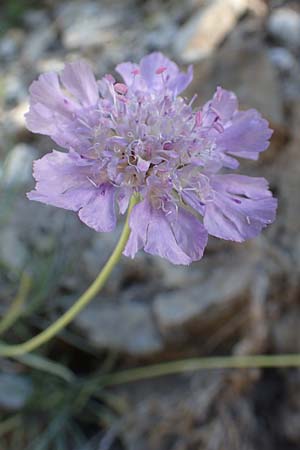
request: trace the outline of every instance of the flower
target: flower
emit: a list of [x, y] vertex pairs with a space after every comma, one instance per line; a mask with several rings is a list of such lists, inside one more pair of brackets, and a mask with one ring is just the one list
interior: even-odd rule
[[26, 115], [27, 127], [32, 131], [50, 136], [57, 144], [65, 148], [67, 152], [53, 151], [34, 163], [34, 173], [36, 188], [27, 195], [30, 199], [78, 212], [79, 218], [86, 224], [100, 233], [114, 230], [117, 221], [116, 210], [124, 214], [134, 193], [141, 201], [133, 207], [129, 220], [131, 232], [124, 254], [133, 258], [138, 250], [142, 249], [151, 254], [163, 257], [175, 264], [188, 264], [202, 258], [209, 234], [224, 239], [240, 242], [258, 235], [264, 227], [274, 221], [277, 203], [269, 190], [265, 179], [223, 172], [239, 166], [238, 158], [256, 159], [268, 146], [272, 132], [266, 122], [256, 110], [239, 111], [236, 95], [219, 87], [211, 100], [198, 110], [192, 108], [193, 99], [189, 102], [180, 95], [192, 80], [192, 67], [182, 73], [175, 63], [156, 52], [144, 57], [139, 64], [128, 62], [120, 64], [115, 69], [124, 81], [116, 81], [112, 75], [105, 75], [100, 81], [96, 80], [89, 65], [82, 61], [67, 64], [61, 74], [46, 73], [30, 86], [30, 110]]

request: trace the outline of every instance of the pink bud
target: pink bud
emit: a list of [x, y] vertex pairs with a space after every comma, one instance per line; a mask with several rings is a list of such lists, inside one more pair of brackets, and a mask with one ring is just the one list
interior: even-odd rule
[[166, 150], [172, 150], [173, 148], [173, 143], [171, 142], [165, 142], [163, 145], [163, 149]]
[[158, 68], [155, 72], [155, 73], [159, 75], [160, 74], [162, 74], [165, 70], [166, 72], [167, 68], [162, 66]]
[[115, 91], [119, 94], [123, 95], [127, 95], [126, 94], [128, 90], [127, 86], [125, 84], [121, 83], [116, 83], [114, 86]]

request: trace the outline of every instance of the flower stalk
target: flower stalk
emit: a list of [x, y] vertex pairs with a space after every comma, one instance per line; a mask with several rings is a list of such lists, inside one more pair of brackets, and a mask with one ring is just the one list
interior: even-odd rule
[[300, 367], [300, 354], [279, 354], [275, 355], [267, 355], [223, 356], [213, 356], [187, 359], [174, 361], [125, 370], [109, 374], [103, 378], [103, 382], [105, 386], [112, 386], [148, 379], [171, 375], [181, 374], [203, 370], [222, 369], [237, 369], [280, 368], [295, 368]]
[[0, 356], [5, 356], [7, 357], [21, 355], [31, 352], [47, 342], [56, 335], [70, 323], [90, 302], [100, 291], [114, 268], [120, 259], [121, 256], [130, 235], [129, 220], [130, 213], [134, 205], [138, 203], [138, 196], [133, 195], [131, 199], [123, 230], [116, 246], [113, 252], [105, 265], [95, 280], [90, 286], [71, 307], [55, 322], [46, 329], [36, 336], [23, 343], [15, 345], [0, 344]]

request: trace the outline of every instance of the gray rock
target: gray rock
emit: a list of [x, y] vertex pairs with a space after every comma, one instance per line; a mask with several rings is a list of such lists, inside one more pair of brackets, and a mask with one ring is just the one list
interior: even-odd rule
[[282, 99], [278, 94], [280, 88], [275, 69], [271, 62], [267, 52], [262, 43], [257, 38], [245, 40], [242, 28], [235, 33], [215, 56], [208, 61], [197, 64], [194, 68], [194, 80], [186, 92], [189, 98], [197, 92], [198, 96], [194, 106], [202, 105], [212, 96], [217, 86], [234, 91], [237, 95], [242, 109], [255, 108], [275, 126], [281, 127], [284, 126], [284, 119]]
[[207, 3], [203, 8], [200, 7], [199, 12], [190, 19], [182, 28], [177, 35], [174, 46], [175, 51], [179, 58], [186, 62], [191, 62], [202, 59], [211, 54], [214, 50], [224, 39], [234, 27], [238, 19], [247, 10], [248, 0], [213, 0]]
[[300, 314], [299, 308], [293, 308], [295, 309], [290, 309], [290, 313], [286, 314], [278, 320], [276, 322], [272, 328], [271, 335], [274, 347], [278, 353], [300, 353], [300, 336], [299, 332], [300, 324]]
[[38, 158], [39, 154], [37, 150], [33, 147], [25, 143], [19, 143], [10, 151], [7, 158], [4, 163], [1, 184], [6, 187], [19, 188], [27, 185], [31, 181], [32, 177], [32, 165], [34, 160]]
[[5, 61], [13, 61], [16, 56], [24, 42], [25, 37], [24, 35], [24, 31], [20, 29], [13, 28], [8, 30], [0, 39], [0, 57]]
[[26, 248], [24, 244], [20, 239], [15, 229], [10, 228], [6, 228], [1, 230], [0, 237], [0, 259], [1, 263], [8, 267], [9, 269], [14, 270], [19, 270], [23, 268], [27, 258], [27, 253]]
[[24, 377], [24, 376], [13, 374], [0, 373], [0, 408], [2, 408], [10, 411], [14, 411], [18, 410], [23, 407], [29, 398], [32, 393], [32, 385], [29, 379]]
[[46, 10], [30, 9], [24, 11], [22, 18], [25, 25], [31, 28], [41, 28], [41, 26], [49, 26], [49, 15], [48, 15]]
[[154, 301], [154, 314], [158, 323], [161, 333], [168, 338], [177, 339], [176, 333], [179, 335], [195, 323], [200, 335], [202, 325], [209, 328], [217, 328], [219, 323], [224, 320], [224, 317], [230, 317], [233, 312], [237, 309], [237, 305], [246, 300], [247, 294], [253, 270], [251, 263], [244, 262], [237, 266], [231, 267], [222, 266], [222, 268], [212, 271], [207, 280], [201, 284], [184, 289], [158, 295]]
[[269, 19], [267, 24], [267, 28], [270, 35], [279, 42], [291, 47], [292, 48], [296, 48], [300, 47], [300, 14], [296, 11], [286, 7], [274, 10]]
[[271, 48], [269, 51], [269, 56], [272, 63], [277, 69], [284, 73], [288, 73], [292, 71], [294, 69], [296, 65], [296, 61], [295, 59], [288, 49], [281, 47], [277, 47], [275, 48]]
[[19, 104], [27, 95], [27, 89], [21, 76], [22, 72], [18, 64], [13, 67], [11, 71], [8, 71], [7, 75], [3, 78], [4, 88], [4, 93], [5, 103], [9, 106], [13, 105], [14, 106]]
[[91, 342], [96, 348], [112, 350], [137, 356], [143, 356], [150, 355], [159, 351], [162, 349], [162, 341], [156, 329], [153, 321], [150, 307], [140, 303], [127, 301], [119, 303], [104, 303], [100, 298], [99, 303], [94, 303], [83, 311], [76, 319], [76, 323], [86, 334]]
[[54, 27], [50, 25], [42, 27], [36, 29], [27, 36], [23, 50], [21, 56], [23, 62], [28, 65], [34, 63], [40, 59], [45, 53], [51, 44], [55, 42], [56, 37], [56, 33]]
[[13, 108], [8, 111], [1, 117], [1, 111], [0, 114], [0, 153], [3, 148], [3, 154], [6, 155], [7, 151], [7, 142], [11, 141], [12, 135], [14, 140], [23, 140], [25, 136], [27, 137], [29, 132], [25, 128], [25, 119], [24, 115], [28, 110], [28, 101], [27, 99], [18, 103], [17, 106]]
[[5, 60], [9, 60], [13, 59], [16, 55], [18, 49], [16, 41], [11, 37], [9, 36], [4, 36], [0, 41], [0, 56], [2, 60], [2, 58]]
[[80, 49], [94, 47], [100, 47], [114, 40], [117, 35], [117, 27], [121, 19], [121, 8], [117, 9], [112, 8], [105, 8], [103, 4], [95, 2], [88, 2], [82, 3], [70, 2], [64, 4], [59, 11], [58, 23], [62, 30], [62, 38], [64, 46], [68, 49]]

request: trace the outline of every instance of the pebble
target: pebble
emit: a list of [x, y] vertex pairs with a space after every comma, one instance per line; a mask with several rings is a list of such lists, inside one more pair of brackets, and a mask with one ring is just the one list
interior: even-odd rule
[[269, 19], [267, 25], [267, 29], [270, 35], [277, 41], [289, 47], [294, 48], [300, 48], [300, 14], [296, 11], [286, 7], [274, 10]]
[[27, 185], [31, 181], [32, 177], [32, 165], [34, 160], [38, 158], [39, 154], [36, 148], [28, 144], [24, 143], [19, 143], [10, 151], [4, 163], [3, 168], [3, 176], [2, 174], [1, 184], [6, 187], [15, 188], [20, 188]]
[[174, 45], [175, 52], [182, 61], [187, 62], [192, 62], [203, 59], [211, 54], [215, 49], [233, 29], [240, 16], [246, 11], [248, 3], [246, 0], [213, 0], [206, 3], [206, 6], [200, 7], [198, 13], [191, 17], [178, 33]]

